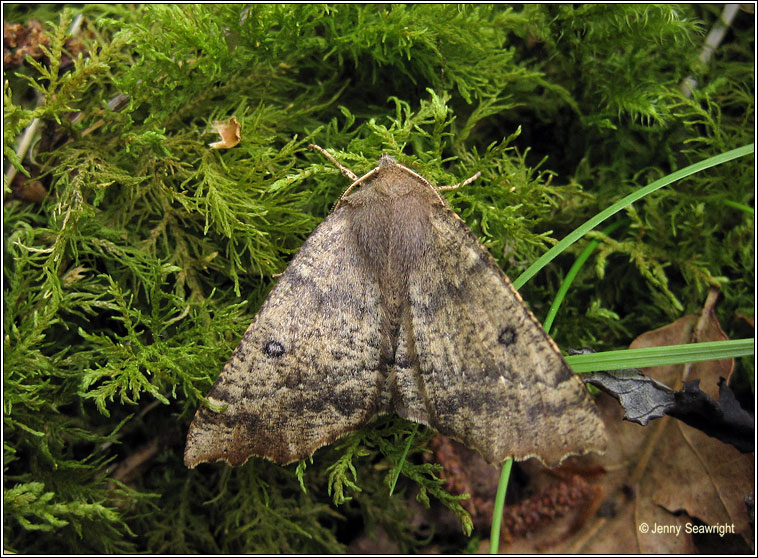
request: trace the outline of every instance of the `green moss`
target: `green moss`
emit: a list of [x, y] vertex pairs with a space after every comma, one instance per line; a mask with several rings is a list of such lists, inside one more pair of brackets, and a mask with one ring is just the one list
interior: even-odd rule
[[[9, 8], [9, 21], [49, 20], [47, 57], [4, 74], [5, 158], [23, 174], [41, 181], [50, 193], [40, 204], [9, 199], [4, 206], [4, 394], [6, 550], [18, 552], [336, 552], [346, 548], [345, 523], [380, 525], [407, 551], [425, 540], [408, 520], [406, 499], [438, 500], [457, 514], [465, 531], [471, 526], [457, 496], [443, 491], [439, 466], [421, 460], [426, 433], [415, 438], [394, 497], [387, 496], [411, 427], [389, 416], [315, 454], [312, 462], [285, 468], [255, 458], [239, 470], [210, 464], [189, 472], [181, 463], [186, 426], [286, 263], [347, 185], [343, 176], [305, 146], [311, 141], [328, 148], [357, 173], [368, 171], [385, 150], [438, 184], [455, 184], [481, 170], [481, 179], [446, 196], [507, 272], [514, 277], [568, 231], [630, 191], [689, 163], [753, 141], [753, 22], [740, 16], [725, 44], [706, 68], [697, 61], [704, 35], [719, 13], [710, 6], [625, 6], [287, 5], [77, 6], [51, 16], [51, 6]], [[701, 307], [709, 285], [722, 285], [719, 317], [730, 336], [746, 336], [738, 313], [754, 312], [753, 212], [753, 164], [746, 157], [661, 190], [627, 210], [628, 224], [602, 240], [595, 262], [581, 271], [552, 329], [560, 346], [624, 347], [637, 335]], [[543, 318], [573, 255], [567, 253], [522, 289], [527, 302]], [[234, 115], [242, 124], [242, 142], [231, 150], [210, 150], [210, 122]], [[79, 37], [88, 53], [65, 65], [65, 38], [76, 13], [85, 15]], [[17, 138], [35, 117], [42, 120], [40, 139], [23, 162], [15, 154]], [[126, 481], [115, 471], [152, 442], [157, 448]], [[690, 99], [679, 94], [679, 82], [690, 74], [701, 84]], [[121, 93], [129, 98], [118, 111], [107, 104]], [[753, 377], [745, 358], [738, 369]]]

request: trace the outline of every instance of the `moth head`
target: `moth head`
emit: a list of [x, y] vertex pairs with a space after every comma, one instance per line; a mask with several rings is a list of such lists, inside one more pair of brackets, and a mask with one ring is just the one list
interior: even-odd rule
[[397, 166], [398, 164], [396, 159], [387, 153], [383, 153], [378, 163], [378, 168], [382, 169], [388, 167]]

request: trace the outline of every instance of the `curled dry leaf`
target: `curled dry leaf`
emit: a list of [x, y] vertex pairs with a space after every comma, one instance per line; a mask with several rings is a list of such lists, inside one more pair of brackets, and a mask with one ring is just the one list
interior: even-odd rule
[[[674, 514], [683, 510], [692, 518], [696, 518], [708, 526], [728, 526], [733, 533], [741, 535], [752, 548], [754, 543], [744, 499], [754, 491], [753, 478], [754, 454], [742, 454], [737, 449], [679, 421], [662, 419], [660, 438], [651, 447], [652, 454], [645, 473], [640, 472], [641, 481], [657, 487], [651, 495], [653, 503]], [[672, 337], [679, 342], [701, 342], [727, 339], [715, 315], [714, 308], [718, 292], [715, 288], [710, 294], [701, 315], [687, 316], [666, 327], [642, 335], [632, 344], [633, 348], [667, 345]], [[648, 370], [649, 375], [678, 390], [685, 381], [700, 379], [700, 389], [714, 399], [718, 399], [720, 378], [730, 378], [734, 365], [732, 358], [685, 365], [660, 367]]]
[[622, 369], [624, 370], [601, 371], [583, 376], [584, 381], [601, 389], [618, 400], [625, 411], [624, 419], [633, 422], [646, 426], [650, 420], [663, 417], [674, 404], [674, 391], [663, 384], [643, 375], [636, 369]]
[[231, 118], [225, 121], [216, 121], [212, 122], [213, 132], [217, 133], [221, 136], [221, 140], [209, 144], [210, 148], [215, 149], [228, 149], [236, 146], [241, 141], [241, 125], [233, 115]]
[[741, 407], [734, 394], [722, 377], [719, 383], [719, 400], [714, 400], [699, 388], [699, 379], [684, 382], [681, 391], [675, 391], [664, 384], [644, 375], [637, 369], [601, 371], [585, 375], [582, 380], [601, 389], [618, 400], [625, 411], [624, 419], [646, 426], [650, 420], [657, 419], [667, 415], [674, 417], [724, 442], [730, 443], [743, 453], [754, 453], [754, 421], [752, 416]]

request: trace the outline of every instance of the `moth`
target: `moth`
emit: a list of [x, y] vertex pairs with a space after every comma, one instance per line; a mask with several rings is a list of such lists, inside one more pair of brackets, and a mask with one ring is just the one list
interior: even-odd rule
[[478, 451], [489, 463], [498, 464], [510, 457], [520, 460], [535, 456], [549, 466], [557, 465], [566, 456], [605, 449], [605, 430], [591, 397], [499, 266], [432, 184], [385, 153], [375, 168], [359, 178], [321, 148], [313, 145], [353, 181], [330, 214], [307, 239], [273, 289], [206, 398], [211, 405], [199, 408], [188, 432], [184, 461], [189, 468], [203, 462], [222, 460], [237, 467], [255, 455], [285, 464], [310, 456], [318, 448], [368, 423], [378, 414], [394, 412], [407, 419], [430, 426]]

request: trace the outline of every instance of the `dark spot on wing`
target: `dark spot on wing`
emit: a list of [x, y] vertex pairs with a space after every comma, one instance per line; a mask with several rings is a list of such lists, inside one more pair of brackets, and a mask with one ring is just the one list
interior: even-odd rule
[[498, 338], [498, 341], [505, 346], [508, 347], [514, 344], [517, 338], [517, 334], [516, 330], [512, 327], [508, 326], [503, 329]]
[[267, 342], [263, 349], [264, 353], [268, 356], [273, 358], [277, 358], [281, 356], [285, 353], [285, 349], [283, 345], [275, 340]]

